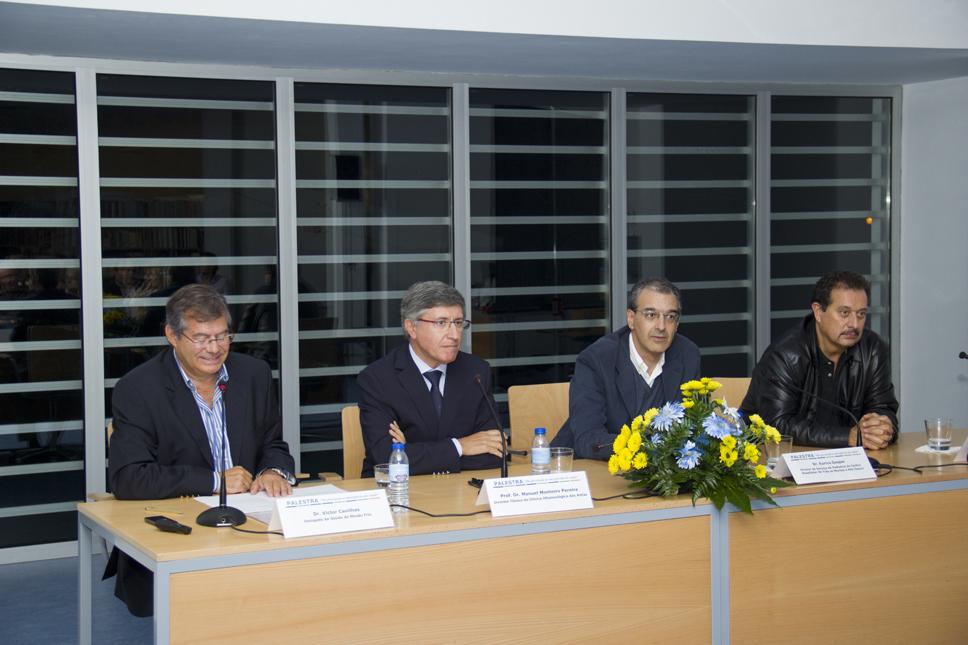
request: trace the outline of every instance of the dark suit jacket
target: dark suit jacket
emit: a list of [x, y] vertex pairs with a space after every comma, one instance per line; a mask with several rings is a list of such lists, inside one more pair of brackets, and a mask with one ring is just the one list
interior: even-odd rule
[[458, 472], [465, 469], [498, 468], [501, 459], [492, 455], [459, 456], [451, 438], [459, 438], [487, 429], [494, 429], [495, 423], [483, 394], [474, 379], [479, 374], [492, 405], [490, 367], [486, 361], [462, 352], [447, 367], [442, 415], [437, 417], [426, 381], [419, 372], [409, 352], [409, 345], [405, 343], [370, 365], [359, 374], [357, 382], [361, 390], [359, 405], [366, 454], [362, 472], [364, 477], [372, 476], [374, 464], [387, 463], [391, 450], [391, 439], [388, 432], [390, 422], [396, 420], [406, 438], [406, 450], [412, 475], [439, 472]]
[[[116, 385], [112, 399], [114, 432], [110, 440], [109, 481], [113, 494], [120, 499], [158, 499], [189, 495], [208, 495], [213, 493], [213, 459], [197, 404], [181, 377], [172, 350], [168, 349], [128, 373]], [[230, 448], [233, 462], [255, 475], [266, 468], [275, 467], [293, 473], [294, 462], [281, 435], [280, 417], [268, 364], [241, 354], [230, 353], [226, 361], [229, 378], [224, 396]], [[115, 593], [137, 617], [152, 615], [152, 573], [116, 549], [112, 552], [104, 578], [117, 574]]]
[[[643, 411], [640, 407], [645, 393], [644, 381], [632, 364], [629, 354], [629, 328], [624, 327], [598, 340], [579, 354], [569, 390], [569, 417], [551, 445], [574, 447], [576, 458], [593, 458], [606, 459], [611, 454], [613, 442], [621, 427]], [[700, 377], [700, 355], [697, 345], [678, 333], [666, 353], [661, 378], [663, 402], [681, 400], [680, 384]]]

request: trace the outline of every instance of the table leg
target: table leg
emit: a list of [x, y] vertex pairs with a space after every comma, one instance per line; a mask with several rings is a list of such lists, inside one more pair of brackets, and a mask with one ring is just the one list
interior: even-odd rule
[[79, 644], [84, 645], [90, 645], [93, 641], [93, 606], [92, 602], [93, 592], [93, 565], [92, 530], [84, 524], [79, 513], [78, 523], [79, 588]]

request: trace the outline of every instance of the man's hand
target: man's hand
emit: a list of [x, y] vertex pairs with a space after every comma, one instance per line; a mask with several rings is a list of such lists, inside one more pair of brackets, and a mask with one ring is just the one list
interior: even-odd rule
[[267, 469], [258, 476], [252, 483], [249, 492], [254, 494], [264, 490], [268, 496], [273, 497], [289, 496], [292, 492], [292, 488], [288, 481], [276, 472]]
[[859, 421], [864, 447], [875, 450], [884, 448], [888, 446], [893, 436], [893, 426], [889, 417], [874, 413], [867, 413]]
[[228, 494], [239, 493], [248, 491], [253, 481], [252, 475], [244, 468], [239, 465], [225, 471], [225, 479], [226, 491]]
[[469, 456], [483, 454], [491, 454], [501, 458], [502, 454], [502, 446], [501, 431], [496, 430], [484, 430], [458, 439], [461, 445], [463, 456]]
[[405, 435], [400, 428], [397, 422], [395, 420], [391, 422], [389, 428], [389, 433], [392, 439], [392, 441], [400, 443], [406, 443]]

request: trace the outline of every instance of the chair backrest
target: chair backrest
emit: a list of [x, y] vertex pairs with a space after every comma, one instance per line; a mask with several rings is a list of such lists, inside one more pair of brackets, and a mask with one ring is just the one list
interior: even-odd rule
[[508, 389], [508, 398], [511, 433], [511, 447], [518, 450], [529, 450], [533, 437], [534, 427], [545, 427], [549, 441], [554, 438], [568, 417], [569, 382], [513, 386]]
[[735, 408], [740, 406], [749, 388], [751, 378], [747, 377], [717, 377], [712, 379], [722, 384], [722, 387], [712, 395], [716, 398], [724, 398], [728, 405]]
[[342, 408], [342, 432], [343, 454], [343, 479], [359, 479], [365, 455], [365, 449], [363, 444], [359, 405], [353, 405]]

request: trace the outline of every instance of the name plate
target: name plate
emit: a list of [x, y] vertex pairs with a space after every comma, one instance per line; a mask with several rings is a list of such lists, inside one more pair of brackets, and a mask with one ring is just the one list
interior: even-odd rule
[[393, 527], [394, 525], [385, 490], [378, 489], [365, 491], [315, 495], [293, 496], [276, 499], [273, 513], [268, 526], [269, 530], [281, 530], [286, 538], [299, 537]]
[[567, 473], [486, 479], [476, 500], [477, 505], [490, 505], [492, 516], [497, 517], [593, 508], [593, 505], [585, 471]]
[[862, 447], [847, 448], [785, 453], [775, 466], [772, 476], [778, 478], [792, 476], [797, 485], [877, 479], [876, 475]]

